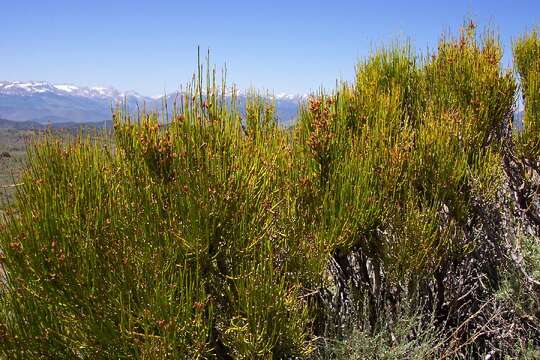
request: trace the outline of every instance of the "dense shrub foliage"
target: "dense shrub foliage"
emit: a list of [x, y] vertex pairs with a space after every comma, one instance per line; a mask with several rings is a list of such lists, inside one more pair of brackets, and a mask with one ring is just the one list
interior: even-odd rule
[[514, 52], [515, 66], [520, 77], [522, 88], [522, 95], [525, 106], [524, 111], [524, 130], [520, 137], [522, 155], [530, 159], [536, 160], [540, 158], [540, 40], [537, 30], [518, 40], [514, 47]]
[[[9, 358], [206, 358], [237, 359], [345, 356], [376, 358], [383, 348], [401, 358], [480, 356], [493, 349], [511, 354], [539, 345], [535, 290], [526, 290], [519, 268], [505, 286], [521, 288], [528, 323], [513, 337], [495, 337], [478, 317], [495, 296], [504, 304], [500, 278], [512, 268], [504, 257], [485, 258], [490, 264], [481, 266], [486, 249], [503, 247], [498, 229], [502, 227], [485, 211], [499, 207], [507, 178], [503, 164], [510, 134], [516, 86], [512, 73], [501, 69], [502, 50], [492, 34], [478, 37], [471, 23], [455, 38], [442, 38], [436, 51], [421, 58], [408, 46], [381, 49], [357, 66], [355, 82], [340, 84], [334, 92], [314, 94], [301, 108], [296, 126], [288, 130], [278, 126], [273, 103], [252, 93], [245, 110], [238, 107], [234, 93], [230, 98], [224, 83], [218, 87], [213, 73], [199, 74], [168, 112], [133, 114], [121, 107], [114, 114], [114, 145], [79, 136], [66, 145], [47, 135], [28, 148], [28, 164], [14, 205], [1, 225], [0, 244], [5, 275], [0, 302], [0, 351]], [[538, 40], [536, 32], [516, 44], [516, 61], [524, 91], [526, 111], [522, 156], [538, 159], [537, 79], [539, 75]], [[528, 239], [527, 271], [534, 277], [538, 259], [536, 234]], [[482, 291], [469, 288], [478, 273], [485, 274]]]

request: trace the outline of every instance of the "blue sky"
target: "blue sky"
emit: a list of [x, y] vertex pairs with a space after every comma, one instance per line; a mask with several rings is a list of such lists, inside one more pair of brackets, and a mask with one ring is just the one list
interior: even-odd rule
[[499, 32], [506, 51], [505, 64], [511, 64], [510, 47], [511, 41], [528, 29], [540, 25], [540, 1], [536, 0], [374, 1], [196, 1], [150, 1], [90, 0], [84, 1], [0, 0], [0, 80], [40, 80], [89, 86], [110, 85], [123, 90], [134, 90], [147, 95], [156, 95], [172, 91], [188, 81], [196, 67], [197, 46], [211, 50], [212, 60], [218, 67], [227, 64], [229, 80], [242, 89], [253, 87], [288, 93], [305, 93], [323, 86], [327, 88], [334, 86], [336, 78], [352, 79], [355, 64], [373, 49], [396, 40], [410, 40], [417, 49], [435, 48], [441, 32], [456, 31], [466, 18], [473, 18], [481, 27], [487, 25]]

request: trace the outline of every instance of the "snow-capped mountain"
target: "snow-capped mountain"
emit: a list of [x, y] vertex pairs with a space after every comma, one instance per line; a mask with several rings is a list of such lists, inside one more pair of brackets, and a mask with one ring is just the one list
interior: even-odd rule
[[[44, 81], [0, 81], [0, 118], [16, 121], [32, 121], [42, 123], [75, 122], [99, 122], [111, 119], [111, 109], [117, 102], [127, 100], [129, 105], [134, 107], [138, 104], [145, 103], [150, 106], [160, 106], [163, 98], [162, 96], [145, 96], [133, 91], [122, 92], [112, 87], [87, 87], [68, 84], [55, 84]], [[299, 102], [307, 100], [307, 96], [279, 93], [273, 96], [276, 101], [278, 118], [284, 123], [290, 123], [296, 115]], [[238, 97], [240, 104], [245, 103], [245, 96], [241, 92]], [[173, 99], [176, 95], [168, 95], [168, 99]]]
[[142, 98], [144, 96], [132, 91], [123, 93], [112, 87], [83, 87], [70, 84], [52, 84], [48, 82], [28, 81], [30, 82], [14, 81], [15, 82], [0, 81], [0, 94], [9, 95], [29, 96], [37, 94], [51, 94], [98, 98], [122, 98], [125, 96], [130, 96]]
[[308, 94], [303, 94], [301, 95], [297, 94], [279, 93], [274, 95], [275, 99], [279, 101], [279, 100], [290, 101], [295, 101], [300, 102], [308, 100], [309, 96]]
[[111, 87], [85, 87], [68, 84], [54, 84], [42, 81], [16, 81], [12, 82], [0, 81], [0, 118], [17, 121], [33, 121], [43, 123], [72, 122], [94, 122], [107, 120], [111, 118], [111, 108], [118, 101], [125, 99], [130, 103], [146, 101], [145, 97], [133, 92], [123, 93]]

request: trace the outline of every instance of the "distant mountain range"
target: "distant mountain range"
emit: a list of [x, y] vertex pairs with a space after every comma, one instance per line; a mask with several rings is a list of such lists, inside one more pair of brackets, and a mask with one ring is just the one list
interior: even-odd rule
[[[113, 87], [85, 87], [68, 84], [54, 84], [47, 82], [30, 81], [26, 82], [16, 81], [12, 82], [0, 81], [0, 118], [21, 122], [33, 122], [37, 124], [79, 123], [102, 122], [112, 119], [112, 108], [120, 102], [126, 100], [130, 108], [135, 109], [137, 104], [141, 105], [145, 103], [150, 108], [160, 108], [164, 97], [153, 97], [145, 96], [133, 91], [121, 92]], [[292, 122], [297, 114], [299, 103], [307, 98], [305, 95], [300, 96], [281, 93], [274, 96], [276, 103], [278, 120], [285, 125]], [[238, 94], [238, 100], [241, 107], [245, 105], [246, 95]], [[177, 94], [168, 95], [168, 102], [172, 103]]]
[[[67, 84], [54, 84], [47, 82], [30, 81], [26, 82], [16, 81], [12, 82], [0, 81], [0, 119], [9, 119], [0, 121], [0, 127], [21, 128], [41, 128], [48, 124], [57, 127], [70, 128], [85, 124], [98, 127], [109, 126], [112, 118], [112, 108], [121, 101], [127, 100], [128, 106], [132, 109], [136, 109], [137, 104], [141, 105], [145, 103], [149, 109], [160, 109], [163, 102], [163, 97], [155, 97], [145, 96], [133, 91], [122, 92], [112, 87], [86, 87]], [[297, 115], [299, 104], [307, 99], [307, 95], [293, 95], [281, 93], [274, 96], [276, 102], [278, 118], [281, 124], [289, 125], [293, 122]], [[517, 111], [514, 117], [514, 128], [521, 129], [522, 125], [523, 111]], [[238, 101], [241, 108], [245, 106], [246, 96], [242, 94], [238, 94]], [[177, 94], [167, 96], [167, 101], [171, 106]], [[20, 124], [12, 124], [16, 121]]]
[[0, 118], [0, 129], [28, 130], [45, 130], [49, 128], [59, 130], [59, 129], [70, 130], [78, 130], [82, 128], [91, 129], [95, 128], [97, 129], [112, 128], [113, 125], [111, 120], [104, 121], [98, 122], [61, 122], [44, 124], [32, 121], [16, 121], [8, 120]]

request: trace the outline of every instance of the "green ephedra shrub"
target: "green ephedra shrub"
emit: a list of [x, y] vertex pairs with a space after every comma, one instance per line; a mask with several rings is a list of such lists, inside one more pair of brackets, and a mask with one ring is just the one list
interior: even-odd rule
[[521, 81], [522, 94], [524, 105], [523, 130], [519, 137], [519, 146], [522, 156], [535, 161], [539, 161], [540, 157], [540, 39], [536, 30], [517, 40], [514, 46], [514, 53], [515, 65]]
[[[29, 146], [27, 165], [14, 205], [0, 222], [0, 246], [4, 276], [0, 288], [0, 353], [9, 358], [87, 358], [204, 359], [306, 358], [313, 355], [320, 336], [345, 336], [350, 329], [330, 326], [332, 315], [319, 294], [335, 285], [328, 266], [358, 250], [369, 262], [371, 290], [355, 299], [368, 321], [356, 321], [372, 328], [354, 330], [363, 336], [383, 327], [382, 306], [389, 293], [411, 301], [424, 297], [423, 289], [438, 284], [432, 306], [441, 314], [445, 296], [443, 280], [451, 264], [467, 255], [476, 245], [465, 234], [476, 202], [493, 200], [502, 179], [501, 155], [503, 139], [510, 129], [516, 86], [511, 73], [500, 68], [502, 49], [491, 33], [479, 39], [472, 24], [457, 37], [442, 37], [437, 50], [422, 59], [407, 45], [379, 50], [358, 65], [353, 83], [341, 83], [330, 95], [320, 91], [301, 106], [296, 125], [291, 130], [279, 127], [273, 102], [252, 92], [241, 109], [236, 93], [216, 84], [216, 74], [200, 67], [191, 84], [160, 112], [143, 111], [135, 115], [123, 106], [114, 112], [114, 139], [79, 136], [64, 144], [48, 133]], [[524, 137], [527, 151], [534, 151], [539, 118], [534, 113], [536, 73], [520, 70], [538, 65], [538, 41], [535, 33], [516, 45], [516, 62], [522, 78], [527, 111]], [[392, 335], [375, 337], [370, 348]], [[410, 344], [404, 333], [400, 346], [406, 350]]]

